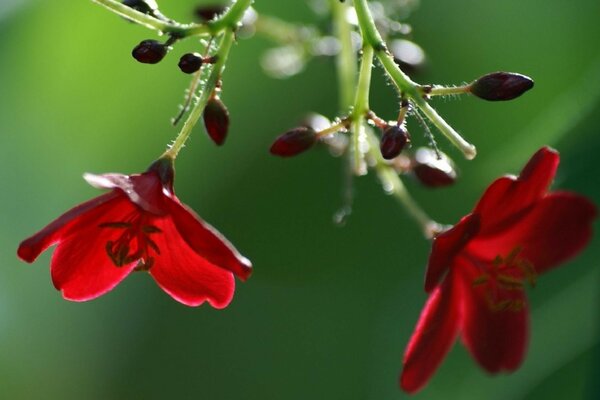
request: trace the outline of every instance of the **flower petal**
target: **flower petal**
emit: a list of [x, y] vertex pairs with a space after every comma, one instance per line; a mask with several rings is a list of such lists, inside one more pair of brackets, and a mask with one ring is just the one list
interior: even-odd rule
[[454, 342], [459, 328], [460, 314], [458, 287], [454, 285], [454, 273], [452, 270], [443, 283], [435, 288], [431, 294], [420, 316], [416, 327], [405, 351], [402, 373], [400, 377], [400, 385], [405, 392], [414, 393], [421, 389], [428, 381], [435, 371]]
[[51, 273], [54, 286], [61, 291], [65, 299], [76, 301], [85, 301], [93, 299], [111, 290], [134, 269], [136, 262], [119, 267], [115, 266], [105, 250], [106, 243], [111, 240], [116, 240], [121, 232], [117, 230], [104, 229], [98, 226], [103, 222], [122, 221], [127, 219], [130, 215], [140, 211], [124, 196], [120, 195], [116, 199], [92, 210], [80, 218], [64, 232], [53, 255], [51, 263]]
[[528, 341], [528, 311], [524, 289], [514, 290], [501, 289], [497, 292], [491, 292], [489, 285], [472, 285], [480, 272], [473, 264], [462, 262], [456, 267], [461, 269], [460, 273], [463, 297], [463, 309], [464, 315], [461, 330], [462, 340], [469, 351], [481, 367], [490, 373], [497, 373], [503, 370], [512, 371], [518, 368], [523, 361]]
[[200, 255], [183, 239], [171, 218], [163, 218], [156, 222], [163, 233], [152, 238], [155, 239], [160, 252], [149, 272], [161, 288], [177, 301], [189, 306], [198, 306], [207, 300], [214, 308], [224, 308], [229, 304], [233, 297], [235, 286], [235, 281], [232, 273], [211, 263]]
[[179, 234], [198, 255], [212, 264], [230, 271], [243, 280], [246, 280], [250, 275], [252, 271], [252, 266], [250, 261], [239, 253], [232, 244], [213, 227], [199, 218], [196, 214], [181, 203], [175, 198], [165, 197], [165, 206], [171, 217]]
[[425, 280], [425, 291], [429, 293], [439, 282], [445, 273], [452, 264], [455, 256], [460, 252], [473, 236], [477, 234], [480, 224], [480, 219], [478, 214], [469, 214], [461, 219], [456, 225], [449, 230], [440, 234], [434, 238], [431, 252], [428, 263]]
[[116, 192], [110, 192], [78, 205], [65, 213], [49, 224], [37, 233], [20, 243], [17, 253], [20, 258], [25, 261], [31, 263], [47, 248], [63, 239], [67, 231], [81, 219], [93, 219], [94, 216], [112, 207], [115, 203], [119, 201], [120, 194]]
[[574, 256], [585, 247], [592, 235], [592, 223], [597, 215], [596, 207], [587, 199], [576, 194], [561, 192], [554, 192], [541, 200], [517, 222], [494, 237], [487, 237], [474, 240], [468, 247], [470, 253], [482, 259], [490, 260], [499, 255], [506, 255], [518, 247], [523, 250], [518, 254], [532, 263], [536, 273], [540, 274]]
[[545, 147], [534, 154], [522, 171], [518, 178], [512, 177], [503, 177], [498, 179], [489, 186], [475, 208], [474, 213], [480, 213], [483, 222], [481, 234], [486, 235], [499, 230], [509, 222], [512, 216], [526, 209], [538, 200], [543, 197], [554, 177], [559, 163], [559, 155], [555, 150]]

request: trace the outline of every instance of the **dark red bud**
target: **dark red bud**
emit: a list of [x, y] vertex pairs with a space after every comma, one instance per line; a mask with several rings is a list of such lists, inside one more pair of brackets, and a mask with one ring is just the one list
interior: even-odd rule
[[407, 144], [410, 144], [410, 134], [403, 128], [393, 124], [385, 129], [381, 138], [380, 149], [383, 158], [389, 160], [395, 158], [400, 154]]
[[433, 188], [447, 186], [453, 184], [457, 178], [457, 174], [452, 161], [444, 154], [440, 152], [440, 159], [434, 150], [427, 148], [419, 148], [415, 153], [413, 161], [413, 171], [418, 180], [425, 186]]
[[154, 14], [152, 13], [159, 8], [155, 1], [151, 0], [122, 0], [122, 4], [127, 6], [135, 10], [145, 14]]
[[291, 130], [278, 137], [272, 145], [270, 149], [270, 153], [281, 157], [290, 157], [301, 153], [309, 149], [316, 143], [317, 139], [316, 133], [312, 128], [303, 126], [304, 127], [298, 127]]
[[132, 55], [138, 62], [148, 64], [155, 64], [161, 61], [165, 56], [167, 54], [168, 48], [167, 46], [155, 40], [144, 40], [133, 49]]
[[203, 113], [204, 124], [207, 132], [211, 139], [218, 145], [222, 145], [224, 142], [228, 132], [229, 124], [229, 114], [228, 110], [222, 101], [218, 97], [213, 97], [208, 101]]
[[203, 60], [201, 56], [197, 53], [185, 53], [180, 59], [178, 65], [181, 71], [187, 74], [191, 74], [197, 72], [203, 64]]
[[194, 14], [202, 21], [209, 21], [214, 19], [225, 11], [226, 7], [222, 5], [212, 4], [214, 5], [204, 5], [200, 6], [195, 9]]
[[520, 96], [534, 86], [534, 81], [530, 78], [522, 74], [507, 72], [495, 72], [483, 76], [473, 82], [469, 87], [472, 94], [480, 98], [491, 101], [500, 101], [511, 100]]

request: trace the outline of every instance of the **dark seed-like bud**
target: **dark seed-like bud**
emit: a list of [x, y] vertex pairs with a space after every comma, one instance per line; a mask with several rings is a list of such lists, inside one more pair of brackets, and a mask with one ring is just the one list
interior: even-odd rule
[[272, 145], [270, 149], [270, 153], [281, 157], [290, 157], [301, 153], [309, 149], [316, 143], [317, 139], [316, 133], [312, 128], [303, 126], [304, 127], [298, 127], [291, 130], [278, 137]]
[[500, 101], [511, 100], [520, 96], [535, 85], [532, 79], [522, 74], [507, 72], [495, 72], [483, 76], [471, 83], [469, 87], [471, 93], [480, 98], [491, 101]]
[[438, 187], [447, 186], [453, 184], [457, 178], [457, 174], [451, 159], [444, 154], [440, 152], [440, 159], [434, 150], [427, 148], [419, 148], [415, 153], [413, 161], [413, 171], [418, 180], [425, 186], [432, 187]]
[[224, 142], [228, 132], [229, 124], [229, 114], [228, 110], [222, 101], [218, 97], [213, 97], [208, 101], [203, 113], [203, 119], [206, 130], [211, 139], [218, 145], [222, 145]]
[[155, 40], [144, 40], [133, 49], [132, 55], [138, 62], [148, 64], [155, 64], [159, 62], [164, 58], [167, 53], [168, 47], [165, 45]]
[[140, 12], [146, 14], [153, 14], [158, 8], [157, 3], [153, 0], [122, 0], [122, 4], [127, 6]]
[[191, 74], [197, 72], [203, 64], [203, 60], [201, 56], [197, 53], [185, 53], [180, 59], [178, 65], [181, 71], [187, 74]]
[[225, 11], [226, 7], [222, 5], [212, 4], [214, 5], [204, 5], [200, 6], [195, 9], [194, 14], [202, 21], [208, 21], [212, 20], [216, 17], [221, 14]]
[[389, 160], [398, 156], [408, 143], [410, 145], [410, 134], [403, 128], [393, 124], [385, 129], [381, 138], [380, 149], [383, 158]]

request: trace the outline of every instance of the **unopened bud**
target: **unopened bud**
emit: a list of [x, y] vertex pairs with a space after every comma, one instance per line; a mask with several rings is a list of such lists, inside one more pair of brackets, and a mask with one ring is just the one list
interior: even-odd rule
[[216, 17], [224, 12], [226, 8], [225, 6], [216, 4], [206, 5], [199, 6], [195, 9], [194, 13], [200, 20], [205, 22], [212, 20]]
[[312, 128], [303, 126], [291, 130], [278, 137], [272, 145], [270, 149], [271, 154], [283, 157], [290, 157], [301, 153], [307, 150], [315, 144], [317, 140], [316, 132]]
[[161, 61], [165, 56], [167, 54], [168, 48], [167, 46], [155, 40], [145, 40], [138, 44], [132, 51], [132, 55], [138, 62], [148, 64], [155, 64]]
[[402, 126], [392, 125], [385, 129], [381, 138], [380, 149], [383, 158], [389, 160], [398, 156], [410, 141], [410, 134]]
[[127, 6], [135, 10], [145, 14], [153, 14], [155, 10], [158, 10], [158, 6], [155, 0], [122, 0], [122, 4]]
[[500, 101], [511, 100], [520, 96], [535, 85], [532, 79], [522, 74], [507, 72], [496, 72], [482, 76], [469, 85], [469, 89], [472, 94], [480, 98], [491, 101]]
[[[447, 186], [453, 184], [457, 178], [457, 174], [452, 160], [443, 153], [427, 148], [419, 148], [415, 153], [413, 161], [413, 173], [424, 186], [433, 187], [438, 187]], [[439, 153], [440, 158], [437, 157]]]
[[224, 142], [228, 132], [229, 124], [229, 114], [228, 110], [222, 101], [216, 97], [212, 97], [207, 103], [203, 113], [203, 119], [206, 130], [211, 139], [218, 145], [222, 145]]
[[185, 53], [180, 59], [178, 65], [181, 71], [187, 74], [191, 74], [197, 72], [201, 67], [203, 63], [203, 58], [197, 53]]

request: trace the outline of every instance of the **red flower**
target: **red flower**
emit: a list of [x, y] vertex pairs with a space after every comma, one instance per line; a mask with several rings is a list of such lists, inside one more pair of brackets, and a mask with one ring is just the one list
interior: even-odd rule
[[563, 192], [546, 193], [555, 174], [559, 161], [558, 153], [543, 147], [531, 159], [518, 177], [502, 177], [489, 186], [472, 213], [466, 216], [451, 229], [437, 236], [434, 240], [426, 274], [425, 289], [430, 295], [405, 352], [404, 367], [400, 380], [401, 388], [410, 393], [416, 392], [426, 384], [459, 334], [468, 350], [480, 366], [490, 373], [515, 370], [522, 363], [528, 340], [528, 308], [524, 289], [527, 284], [534, 286], [537, 276], [575, 255], [584, 248], [591, 236], [591, 224], [596, 215], [596, 207], [582, 196]]
[[234, 274], [245, 281], [251, 273], [251, 264], [217, 231], [198, 217], [177, 199], [173, 191], [173, 168], [171, 159], [159, 159], [144, 174], [128, 175], [115, 174], [93, 175], [88, 174], [84, 177], [93, 186], [111, 191], [75, 207], [20, 244], [17, 255], [26, 262], [32, 262], [51, 245], [58, 244], [51, 261], [51, 272], [53, 283], [66, 299], [77, 301], [91, 300], [108, 292], [133, 271], [148, 271], [162, 289], [176, 300], [189, 306], [198, 306], [207, 300], [214, 308], [225, 308], [231, 300], [235, 289]]

